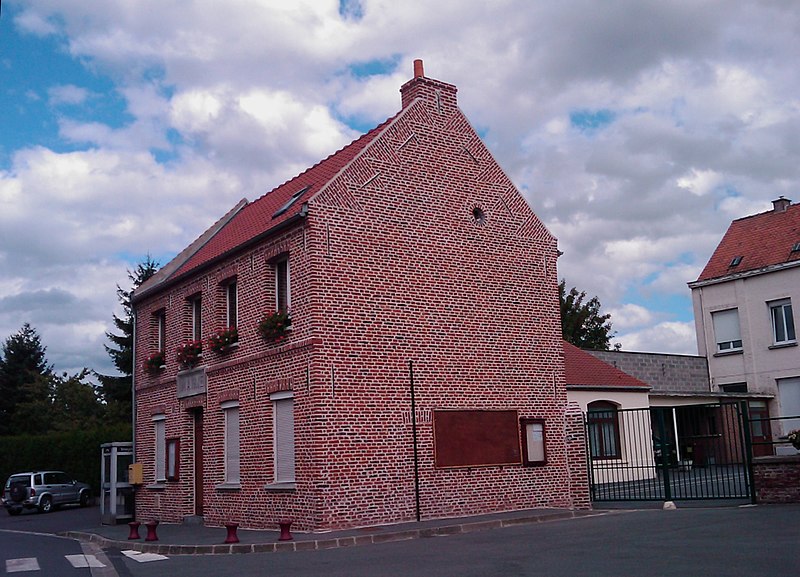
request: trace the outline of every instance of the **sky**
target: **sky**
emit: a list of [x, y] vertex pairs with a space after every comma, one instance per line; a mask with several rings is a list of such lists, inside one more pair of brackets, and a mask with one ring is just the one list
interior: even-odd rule
[[128, 273], [149, 254], [162, 266], [242, 198], [255, 199], [353, 140], [400, 109], [399, 87], [412, 76], [413, 59], [423, 59], [426, 75], [458, 86], [458, 104], [540, 219], [560, 241], [559, 277], [600, 300], [623, 350], [697, 354], [689, 282], [696, 279], [732, 219], [769, 210], [775, 197], [800, 198], [800, 5], [793, 1], [617, 0], [291, 0], [102, 0], [3, 0], [0, 9], [0, 339], [4, 340], [28, 321], [39, 333], [55, 370], [73, 373], [85, 367], [109, 374], [115, 372], [104, 349], [114, 314], [121, 314], [115, 287], [130, 288]]

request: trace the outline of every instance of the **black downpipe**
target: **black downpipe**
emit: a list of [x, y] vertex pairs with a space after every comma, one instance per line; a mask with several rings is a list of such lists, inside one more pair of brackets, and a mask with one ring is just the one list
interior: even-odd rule
[[410, 393], [411, 395], [411, 415], [412, 425], [413, 447], [414, 469], [415, 495], [415, 502], [416, 520], [418, 523], [421, 519], [420, 508], [420, 490], [419, 469], [418, 446], [416, 414], [415, 386], [414, 381], [413, 360], [409, 360]]

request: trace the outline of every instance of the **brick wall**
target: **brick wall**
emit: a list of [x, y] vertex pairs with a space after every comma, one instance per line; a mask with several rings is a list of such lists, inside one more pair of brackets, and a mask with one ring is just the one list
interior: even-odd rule
[[763, 504], [786, 503], [800, 503], [800, 455], [792, 455], [790, 456], [776, 456], [758, 457], [754, 459], [753, 467], [754, 471], [754, 483], [756, 490], [757, 502]]
[[619, 351], [606, 351], [586, 350], [591, 354], [601, 360], [639, 379], [653, 387], [651, 393], [706, 393], [710, 391], [707, 358], [699, 356]]
[[[137, 305], [137, 326], [145, 326], [153, 311], [167, 309], [169, 363], [159, 375], [148, 375], [137, 365], [137, 459], [145, 464], [145, 479], [153, 479], [153, 410], [166, 412], [167, 436], [181, 436], [181, 480], [140, 490], [137, 505], [140, 516], [176, 522], [193, 511], [192, 405], [204, 406], [204, 514], [207, 525], [236, 520], [244, 527], [274, 527], [279, 518], [291, 517], [297, 530], [319, 530], [406, 521], [416, 517], [410, 386], [413, 373], [416, 400], [420, 515], [423, 519], [538, 507], [589, 507], [580, 411], [567, 411], [557, 291], [557, 245], [455, 106], [455, 88], [443, 83], [422, 83], [413, 90], [417, 97], [369, 148], [309, 202], [305, 223]], [[435, 409], [516, 410], [519, 416], [546, 420], [546, 467], [502, 466], [436, 468], [432, 415]], [[171, 351], [187, 334], [185, 298], [201, 292], [206, 335], [221, 322], [219, 283], [235, 274], [239, 288], [240, 346], [225, 354], [203, 353], [208, 380], [208, 394], [181, 400], [174, 397], [177, 366]], [[272, 413], [268, 393], [284, 389], [293, 390], [297, 481], [293, 491], [272, 491]], [[293, 331], [282, 345], [265, 344], [254, 331], [260, 315], [275, 300], [270, 258], [289, 253]], [[234, 490], [219, 488], [223, 478], [223, 418], [220, 402], [239, 398], [242, 486]], [[136, 356], [144, 359], [151, 345], [146, 335], [139, 335]]]

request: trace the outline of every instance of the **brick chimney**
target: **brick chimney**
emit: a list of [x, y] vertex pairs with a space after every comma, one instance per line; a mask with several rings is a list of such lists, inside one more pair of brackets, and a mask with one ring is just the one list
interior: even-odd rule
[[791, 200], [787, 199], [781, 196], [777, 199], [772, 201], [773, 205], [773, 211], [777, 213], [778, 212], [785, 212], [791, 204]]
[[403, 85], [400, 89], [402, 100], [402, 108], [407, 108], [415, 99], [422, 99], [437, 113], [448, 116], [457, 109], [457, 101], [456, 97], [457, 89], [454, 85], [425, 77], [423, 64], [423, 60], [417, 59], [414, 63], [414, 77]]

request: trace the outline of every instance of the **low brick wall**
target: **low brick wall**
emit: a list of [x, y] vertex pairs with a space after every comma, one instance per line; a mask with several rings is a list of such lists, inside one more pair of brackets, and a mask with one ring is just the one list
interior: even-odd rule
[[758, 457], [754, 459], [754, 481], [758, 503], [800, 503], [800, 454], [788, 456], [776, 456]]

